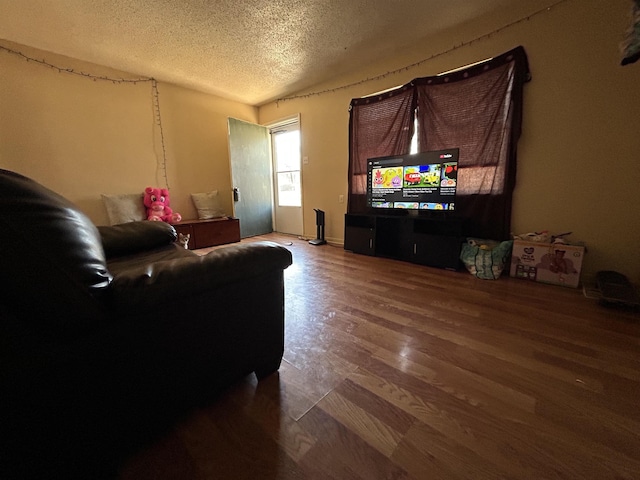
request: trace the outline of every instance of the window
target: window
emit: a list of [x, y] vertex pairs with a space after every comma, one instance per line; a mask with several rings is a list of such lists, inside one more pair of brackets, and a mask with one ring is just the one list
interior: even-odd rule
[[455, 148], [460, 148], [456, 210], [470, 225], [470, 236], [499, 239], [508, 238], [510, 229], [511, 201], [515, 181], [517, 142], [521, 134], [523, 84], [530, 80], [527, 56], [522, 46], [501, 55], [458, 70], [431, 77], [418, 78], [399, 88], [373, 96], [352, 100], [350, 120], [349, 194], [348, 213], [367, 212], [365, 167], [367, 158]]
[[295, 126], [281, 127], [271, 130], [273, 143], [274, 165], [276, 180], [276, 204], [279, 206], [286, 206], [301, 207], [301, 191], [300, 170], [301, 166], [300, 151], [300, 131], [296, 124]]

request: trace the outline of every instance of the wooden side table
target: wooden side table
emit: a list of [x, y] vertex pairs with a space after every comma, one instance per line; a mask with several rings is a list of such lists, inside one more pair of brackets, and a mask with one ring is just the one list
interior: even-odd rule
[[236, 242], [240, 242], [240, 236], [239, 219], [226, 217], [217, 219], [203, 220], [184, 220], [179, 223], [173, 225], [177, 233], [190, 234], [189, 249], [196, 249]]

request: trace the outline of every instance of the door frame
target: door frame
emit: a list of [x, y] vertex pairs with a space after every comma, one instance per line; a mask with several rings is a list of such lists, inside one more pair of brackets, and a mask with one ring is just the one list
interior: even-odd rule
[[278, 226], [276, 210], [278, 209], [276, 187], [277, 183], [276, 174], [276, 168], [274, 154], [274, 144], [272, 131], [291, 125], [296, 124], [300, 135], [300, 180], [301, 202], [299, 209], [299, 218], [301, 230], [297, 235], [304, 236], [304, 188], [303, 169], [304, 161], [302, 155], [302, 146], [301, 117], [299, 113], [269, 123], [265, 125], [270, 134], [270, 148], [272, 168], [272, 178], [271, 182], [273, 187], [272, 190], [273, 196], [272, 200], [273, 206], [272, 210], [274, 231], [278, 231]]

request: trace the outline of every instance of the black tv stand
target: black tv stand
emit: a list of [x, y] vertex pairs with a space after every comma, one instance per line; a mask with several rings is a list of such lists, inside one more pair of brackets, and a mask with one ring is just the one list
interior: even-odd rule
[[345, 214], [345, 235], [344, 248], [355, 253], [392, 258], [435, 267], [456, 270], [460, 267], [459, 254], [464, 240], [462, 219], [449, 216], [432, 217], [407, 215], [401, 216], [393, 215]]

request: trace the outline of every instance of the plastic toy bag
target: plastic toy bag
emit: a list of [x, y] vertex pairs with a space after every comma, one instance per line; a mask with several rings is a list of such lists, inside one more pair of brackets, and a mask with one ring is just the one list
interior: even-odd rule
[[499, 242], [491, 240], [484, 240], [472, 238], [468, 238], [461, 251], [460, 259], [470, 273], [478, 278], [485, 279], [498, 279], [504, 270], [505, 266], [509, 265], [511, 253], [513, 245], [513, 240]]

